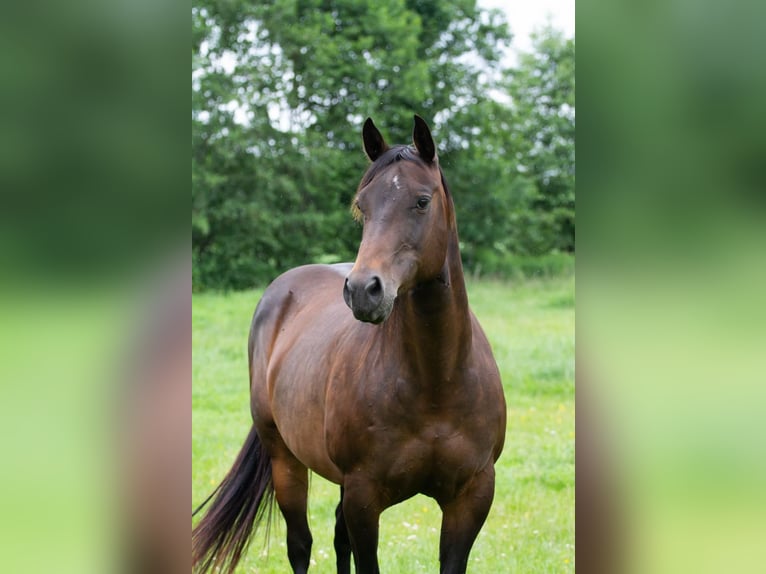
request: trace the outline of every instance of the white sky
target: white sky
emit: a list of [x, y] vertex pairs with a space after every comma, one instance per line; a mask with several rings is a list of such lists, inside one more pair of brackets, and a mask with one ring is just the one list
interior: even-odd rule
[[554, 27], [563, 31], [567, 37], [574, 37], [575, 31], [575, 0], [478, 0], [479, 6], [485, 8], [498, 8], [504, 12], [508, 21], [513, 37], [511, 46], [513, 50], [527, 51], [531, 48], [530, 35], [532, 31], [544, 25], [549, 17]]

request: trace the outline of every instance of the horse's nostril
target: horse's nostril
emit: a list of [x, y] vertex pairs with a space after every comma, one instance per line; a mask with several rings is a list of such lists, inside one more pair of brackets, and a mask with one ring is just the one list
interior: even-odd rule
[[377, 276], [374, 276], [367, 284], [365, 288], [367, 292], [370, 297], [376, 298], [382, 295], [382, 284], [380, 280]]

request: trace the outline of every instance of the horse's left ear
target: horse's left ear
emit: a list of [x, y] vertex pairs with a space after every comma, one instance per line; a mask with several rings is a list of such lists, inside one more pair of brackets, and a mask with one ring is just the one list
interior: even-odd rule
[[386, 151], [389, 149], [383, 137], [379, 131], [375, 126], [371, 118], [368, 117], [364, 123], [363, 128], [363, 142], [364, 150], [369, 159], [374, 162]]
[[429, 127], [421, 117], [416, 114], [414, 117], [413, 142], [418, 151], [421, 158], [427, 163], [432, 163], [436, 158], [436, 149]]

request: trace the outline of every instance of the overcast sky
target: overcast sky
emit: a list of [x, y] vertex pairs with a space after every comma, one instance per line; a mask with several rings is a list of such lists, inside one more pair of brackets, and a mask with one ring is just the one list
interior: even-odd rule
[[498, 8], [505, 13], [513, 35], [512, 48], [518, 50], [526, 51], [531, 47], [530, 35], [533, 30], [544, 25], [549, 15], [554, 27], [563, 31], [567, 37], [573, 37], [575, 32], [575, 0], [478, 0], [479, 6], [486, 8]]

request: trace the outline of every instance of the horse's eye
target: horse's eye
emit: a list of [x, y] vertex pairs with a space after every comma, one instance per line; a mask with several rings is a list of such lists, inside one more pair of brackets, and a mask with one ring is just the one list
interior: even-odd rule
[[431, 198], [427, 196], [422, 196], [417, 199], [416, 205], [418, 209], [423, 210], [428, 206], [431, 200]]

